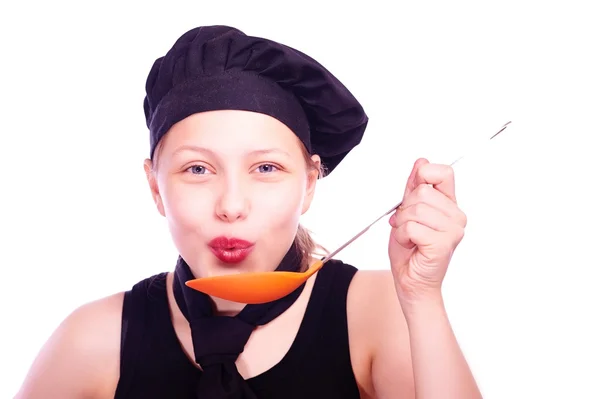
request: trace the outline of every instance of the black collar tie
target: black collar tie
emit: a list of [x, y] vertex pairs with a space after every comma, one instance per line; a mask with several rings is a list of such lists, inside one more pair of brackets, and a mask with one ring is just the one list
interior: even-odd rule
[[[256, 399], [255, 395], [238, 371], [235, 362], [243, 350], [251, 334], [256, 327], [268, 323], [280, 315], [294, 303], [302, 291], [304, 284], [287, 296], [275, 301], [263, 304], [247, 304], [240, 313], [234, 317], [214, 315], [212, 301], [209, 296], [186, 286], [185, 282], [195, 278], [190, 268], [183, 259], [179, 257], [174, 274], [173, 290], [177, 305], [191, 326], [195, 361], [203, 369], [197, 387], [197, 399]], [[301, 257], [294, 242], [276, 270], [281, 271], [300, 271]]]

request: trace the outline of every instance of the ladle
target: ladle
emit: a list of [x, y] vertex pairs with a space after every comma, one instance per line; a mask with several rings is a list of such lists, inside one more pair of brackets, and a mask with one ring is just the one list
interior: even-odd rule
[[[286, 296], [297, 288], [320, 269], [323, 265], [351, 243], [363, 234], [378, 221], [391, 213], [401, 206], [401, 201], [337, 249], [325, 257], [311, 265], [309, 269], [303, 272], [272, 271], [266, 272], [251, 272], [200, 278], [187, 281], [187, 286], [209, 295], [236, 302], [247, 304], [258, 304], [273, 301]], [[511, 122], [509, 121], [496, 133], [489, 139], [491, 140], [504, 130]], [[450, 164], [453, 165], [464, 157], [462, 156]]]

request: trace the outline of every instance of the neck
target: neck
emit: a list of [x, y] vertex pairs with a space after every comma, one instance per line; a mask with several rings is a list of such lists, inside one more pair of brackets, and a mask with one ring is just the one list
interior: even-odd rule
[[215, 297], [210, 297], [214, 307], [214, 311], [215, 315], [224, 316], [230, 316], [232, 317], [237, 315], [246, 305], [242, 303], [234, 302]]

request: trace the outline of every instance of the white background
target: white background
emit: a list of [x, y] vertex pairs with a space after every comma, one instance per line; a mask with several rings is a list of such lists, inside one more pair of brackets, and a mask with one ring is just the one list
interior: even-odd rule
[[[599, 12], [593, 1], [520, 1], [484, 2], [459, 0], [451, 2], [364, 2], [354, 6], [329, 2], [139, 2], [35, 2], [1, 6], [1, 26], [0, 255], [2, 270], [0, 364], [0, 398], [14, 395], [39, 348], [66, 314], [83, 303], [125, 289], [152, 273], [172, 269], [176, 256], [164, 221], [154, 209], [141, 165], [149, 147], [142, 107], [145, 79], [153, 60], [166, 52], [180, 34], [200, 24], [226, 24], [289, 44], [315, 57], [338, 76], [363, 103], [371, 119], [364, 141], [330, 177], [320, 183], [315, 205], [303, 221], [329, 249], [333, 249], [399, 200], [413, 161], [422, 156], [433, 162], [452, 162], [472, 142], [488, 138], [510, 119], [513, 124], [485, 150], [472, 153], [455, 166], [459, 204], [469, 217], [468, 231], [452, 262], [443, 290], [454, 329], [486, 398], [600, 398], [600, 329], [598, 325], [600, 298], [598, 291], [600, 200], [598, 191], [600, 114]], [[388, 268], [386, 248], [389, 225], [384, 220], [339, 256], [362, 269]]]

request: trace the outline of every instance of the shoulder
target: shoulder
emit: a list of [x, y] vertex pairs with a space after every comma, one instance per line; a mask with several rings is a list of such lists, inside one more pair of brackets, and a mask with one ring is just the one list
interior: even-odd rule
[[390, 270], [357, 270], [348, 290], [347, 309], [350, 328], [358, 332], [357, 337], [365, 338], [374, 344], [373, 338], [380, 337], [389, 333], [399, 336], [408, 332], [403, 312], [398, 300], [392, 274]]
[[112, 397], [118, 380], [121, 322], [124, 292], [121, 292], [81, 305], [70, 313], [59, 325], [44, 345], [34, 361], [16, 398], [26, 399], [54, 397], [69, 398], [89, 397], [94, 398]]
[[398, 299], [393, 277], [391, 270], [382, 269], [378, 270], [363, 270], [357, 269], [348, 288], [348, 301], [347, 305], [349, 316], [362, 319], [367, 318], [372, 321], [387, 322], [392, 315], [396, 315], [392, 319], [403, 320], [403, 314]]
[[347, 305], [350, 346], [355, 361], [360, 363], [354, 368], [366, 370], [361, 377], [364, 388], [374, 396], [376, 388], [380, 397], [384, 397], [388, 394], [395, 395], [401, 393], [412, 398], [414, 394], [413, 388], [414, 384], [408, 327], [398, 299], [393, 277], [390, 270], [358, 270], [355, 275], [349, 288]]

